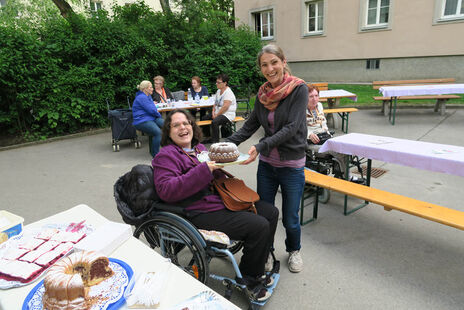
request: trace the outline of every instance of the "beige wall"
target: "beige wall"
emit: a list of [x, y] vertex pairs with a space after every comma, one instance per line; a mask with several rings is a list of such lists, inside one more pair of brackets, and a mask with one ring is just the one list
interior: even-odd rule
[[391, 29], [386, 30], [361, 32], [359, 23], [360, 7], [360, 0], [326, 0], [325, 31], [323, 36], [302, 37], [302, 11], [305, 7], [302, 0], [235, 0], [235, 12], [239, 22], [251, 25], [250, 10], [272, 6], [274, 10], [275, 33], [273, 42], [277, 44], [283, 48], [289, 61], [308, 61], [408, 57], [454, 55], [464, 55], [464, 21], [438, 24], [434, 22], [436, 0], [389, 0], [392, 4], [390, 13], [391, 23]]

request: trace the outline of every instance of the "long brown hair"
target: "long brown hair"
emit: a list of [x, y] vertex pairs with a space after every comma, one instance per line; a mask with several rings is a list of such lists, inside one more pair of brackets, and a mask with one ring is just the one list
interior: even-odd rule
[[175, 109], [168, 114], [164, 122], [162, 130], [161, 146], [165, 146], [175, 144], [173, 140], [172, 140], [170, 136], [172, 117], [175, 113], [183, 113], [186, 117], [189, 122], [192, 126], [193, 134], [192, 143], [192, 147], [200, 143], [203, 138], [202, 131], [196, 123], [195, 118], [187, 110], [183, 109]]

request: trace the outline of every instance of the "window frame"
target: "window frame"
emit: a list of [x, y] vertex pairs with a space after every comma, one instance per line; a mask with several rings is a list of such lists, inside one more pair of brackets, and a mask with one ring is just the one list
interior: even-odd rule
[[464, 4], [462, 0], [458, 0], [458, 1], [455, 14], [451, 15], [445, 15], [445, 9], [447, 0], [436, 0], [435, 5], [435, 11], [433, 23], [436, 24], [440, 23], [455, 22], [464, 22], [464, 13], [461, 13], [457, 14], [458, 11], [463, 10], [463, 8]]
[[[250, 11], [250, 22], [249, 24], [255, 32], [259, 34], [261, 40], [265, 41], [274, 40], [275, 38], [276, 23], [274, 6], [269, 6], [251, 10]], [[268, 30], [268, 35], [263, 37], [263, 22], [262, 24], [263, 18], [262, 19], [263, 13], [268, 13], [268, 24], [267, 22]], [[259, 15], [260, 29], [257, 29], [256, 22], [257, 24], [257, 15]], [[272, 14], [272, 21], [270, 23], [269, 14]]]
[[89, 0], [90, 10], [93, 13], [99, 12], [98, 11], [103, 9], [103, 3], [100, 1]]
[[[327, 0], [302, 0], [302, 32], [303, 36], [319, 36], [325, 34], [326, 24], [327, 9], [328, 5], [327, 4]], [[309, 10], [311, 4], [316, 4], [316, 14], [314, 18], [315, 20], [315, 26], [316, 30], [310, 31], [309, 28], [310, 11]], [[322, 15], [322, 25], [319, 25], [318, 20]], [[317, 30], [318, 26], [322, 26], [322, 30]], [[320, 11], [320, 4], [322, 4], [322, 11]]]
[[359, 31], [362, 32], [370, 31], [387, 30], [391, 30], [392, 26], [392, 22], [393, 10], [394, 0], [389, 0], [388, 11], [388, 21], [380, 23], [380, 14], [381, 4], [382, 0], [377, 0], [376, 11], [376, 24], [368, 24], [369, 4], [369, 0], [360, 0]]

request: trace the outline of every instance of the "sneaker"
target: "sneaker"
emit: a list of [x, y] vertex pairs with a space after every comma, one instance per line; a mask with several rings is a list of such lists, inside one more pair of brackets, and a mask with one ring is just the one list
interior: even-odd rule
[[297, 251], [293, 251], [289, 253], [288, 266], [290, 271], [296, 273], [302, 271], [303, 267], [303, 263], [300, 252], [298, 249]]
[[350, 178], [350, 182], [356, 183], [359, 184], [364, 184], [365, 181], [364, 178], [355, 176], [351, 176]]
[[262, 281], [262, 282], [266, 288], [267, 288], [271, 287], [274, 283], [274, 278], [270, 275], [264, 275], [261, 277]]
[[270, 252], [264, 268], [265, 272], [271, 272], [273, 270], [274, 260], [271, 253]]
[[259, 285], [252, 288], [247, 287], [246, 290], [248, 296], [255, 301], [262, 302], [263, 302], [270, 298], [272, 296], [271, 295], [267, 290], [266, 288], [262, 287], [262, 285]]

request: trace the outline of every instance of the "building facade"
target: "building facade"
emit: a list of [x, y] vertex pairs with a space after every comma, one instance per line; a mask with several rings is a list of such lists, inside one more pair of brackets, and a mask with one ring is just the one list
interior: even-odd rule
[[375, 80], [392, 80], [454, 77], [459, 82], [464, 82], [464, 4], [463, 0], [287, 0], [235, 0], [235, 12], [238, 24], [247, 24], [258, 33], [264, 42], [275, 43], [283, 49], [293, 73], [308, 81], [349, 82], [371, 82]]
[[[89, 0], [89, 5], [90, 9], [92, 12], [96, 12], [97, 10], [104, 9], [108, 11], [109, 12], [111, 12], [111, 8], [113, 5], [115, 3], [121, 6], [138, 2], [137, 0]], [[144, 3], [148, 6], [155, 11], [161, 11], [162, 9], [159, 0], [144, 0]]]

